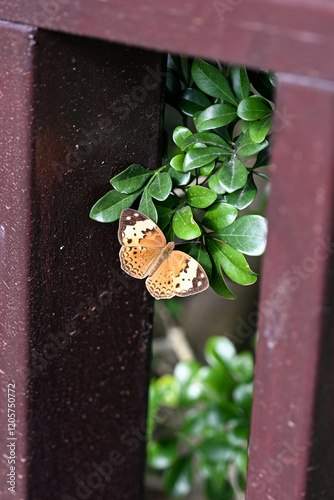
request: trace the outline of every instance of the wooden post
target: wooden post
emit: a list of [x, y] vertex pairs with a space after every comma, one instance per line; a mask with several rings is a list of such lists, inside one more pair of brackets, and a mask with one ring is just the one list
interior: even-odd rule
[[[2, 89], [0, 170], [2, 183], [0, 203], [1, 213], [0, 230], [2, 254], [0, 291], [2, 308], [1, 320], [1, 453], [2, 467], [1, 484], [2, 498], [12, 498], [5, 475], [10, 472], [5, 445], [13, 442], [16, 451], [15, 490], [18, 498], [61, 500], [86, 499], [140, 499], [144, 461], [145, 426], [152, 306], [143, 283], [126, 277], [120, 270], [118, 261], [117, 224], [100, 224], [88, 219], [89, 210], [94, 202], [110, 188], [109, 179], [134, 161], [153, 169], [160, 161], [161, 104], [164, 73], [164, 59], [160, 54], [72, 36], [2, 23], [0, 29], [2, 53], [1, 81], [6, 83]], [[7, 386], [15, 382], [16, 400], [16, 427], [14, 436], [7, 433]]]
[[333, 327], [333, 254], [334, 248], [333, 227], [334, 151], [332, 140], [334, 125], [334, 83], [321, 80], [317, 81], [281, 74], [279, 78], [277, 120], [272, 163], [272, 186], [269, 210], [269, 239], [262, 276], [262, 289], [259, 313], [259, 341], [257, 351], [255, 386], [251, 431], [249, 468], [246, 500], [257, 500], [261, 498], [280, 500], [329, 499], [333, 492], [334, 442], [333, 420], [334, 372], [332, 360], [334, 356]]

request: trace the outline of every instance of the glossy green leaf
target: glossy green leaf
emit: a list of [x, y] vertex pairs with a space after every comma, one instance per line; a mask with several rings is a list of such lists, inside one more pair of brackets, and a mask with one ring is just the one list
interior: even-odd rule
[[167, 172], [158, 172], [155, 176], [152, 182], [147, 189], [149, 195], [158, 200], [161, 201], [165, 200], [169, 195], [172, 189], [172, 182], [171, 178]]
[[186, 194], [186, 198], [189, 204], [194, 207], [199, 208], [205, 208], [211, 205], [217, 199], [217, 194], [207, 188], [200, 186], [197, 185], [189, 187]]
[[231, 68], [231, 75], [232, 87], [235, 94], [240, 101], [248, 97], [250, 90], [250, 85], [246, 69], [241, 67], [235, 67], [237, 66]]
[[167, 468], [171, 466], [176, 461], [177, 457], [177, 439], [164, 439], [166, 440], [154, 441], [150, 441], [147, 446], [147, 461], [148, 465], [154, 469], [162, 470]]
[[230, 365], [230, 370], [234, 378], [239, 382], [245, 383], [253, 381], [254, 371], [254, 362], [253, 357], [251, 353], [247, 351], [243, 351], [233, 358]]
[[[199, 174], [202, 176], [208, 176], [214, 169], [216, 164], [215, 160], [199, 168]], [[192, 173], [194, 172], [193, 170]]]
[[227, 79], [218, 69], [200, 59], [195, 59], [192, 66], [192, 76], [196, 84], [202, 91], [211, 96], [221, 99], [238, 106], [238, 102], [232, 91]]
[[149, 195], [147, 190], [145, 189], [141, 198], [140, 203], [138, 209], [140, 212], [146, 215], [155, 222], [157, 223], [158, 219], [158, 216], [156, 208], [150, 195]]
[[253, 179], [253, 175], [251, 173], [248, 175], [248, 179], [246, 183], [242, 188], [237, 190], [232, 193], [226, 195], [225, 197], [226, 201], [238, 209], [241, 210], [245, 208], [250, 205], [256, 196], [257, 192], [257, 188], [255, 184]]
[[226, 284], [219, 262], [215, 262], [211, 255], [210, 255], [213, 261], [212, 273], [210, 279], [210, 285], [215, 292], [219, 295], [227, 299], [235, 299], [236, 297], [234, 293], [230, 290]]
[[218, 436], [213, 438], [205, 440], [198, 445], [198, 450], [200, 454], [208, 460], [212, 462], [228, 462], [234, 460], [234, 452], [228, 444], [224, 436], [218, 437]]
[[177, 407], [179, 403], [180, 387], [178, 382], [175, 377], [170, 374], [165, 374], [155, 381], [155, 386], [157, 391], [160, 399], [160, 405], [163, 405], [171, 407]]
[[242, 187], [246, 184], [248, 177], [248, 172], [246, 168], [240, 160], [235, 156], [228, 161], [224, 163], [221, 168], [219, 172], [219, 176], [220, 182], [225, 190], [229, 193], [233, 192]]
[[201, 131], [204, 130], [213, 129], [225, 126], [230, 123], [237, 117], [236, 108], [228, 104], [214, 104], [203, 111], [199, 114], [195, 120], [195, 124], [197, 129]]
[[241, 285], [246, 285], [253, 284], [257, 279], [257, 275], [250, 268], [243, 254], [234, 249], [227, 244], [219, 240], [212, 239], [208, 239], [207, 244], [210, 254], [214, 256], [216, 262], [219, 262], [227, 276], [235, 282]]
[[178, 102], [179, 107], [184, 114], [189, 116], [193, 116], [196, 112], [201, 111], [211, 105], [211, 101], [208, 98], [204, 93], [197, 89], [189, 88], [185, 88], [181, 93]]
[[238, 214], [238, 210], [233, 206], [227, 203], [216, 203], [211, 207], [207, 210], [202, 220], [202, 222], [206, 227], [215, 231], [218, 231], [227, 226], [231, 224], [236, 218]]
[[269, 165], [270, 157], [270, 146], [268, 145], [267, 147], [261, 150], [257, 156], [256, 162], [255, 163], [252, 168], [255, 169], [265, 166]]
[[110, 182], [115, 189], [121, 193], [125, 193], [129, 194], [133, 193], [143, 186], [148, 179], [152, 176], [154, 172], [146, 169], [138, 164], [131, 165], [119, 174], [112, 178]]
[[188, 171], [208, 164], [223, 154], [221, 148], [215, 147], [206, 147], [204, 148], [198, 148], [192, 149], [186, 154], [183, 166], [183, 171]]
[[181, 148], [182, 143], [184, 142], [187, 137], [192, 135], [192, 133], [187, 127], [179, 126], [175, 128], [173, 132], [173, 140], [176, 145]]
[[225, 149], [230, 149], [228, 144], [222, 137], [217, 134], [208, 132], [201, 132], [190, 135], [192, 136], [187, 137], [181, 145], [181, 149], [184, 150], [191, 145], [199, 143], [209, 146], [221, 147]]
[[178, 154], [180, 155], [175, 155], [170, 161], [170, 165], [177, 171], [183, 172], [184, 168], [184, 166], [185, 154]]
[[[175, 186], [181, 186], [185, 185], [189, 182], [191, 174], [189, 170], [189, 172], [182, 172], [171, 167], [168, 169], [168, 173], [171, 178], [174, 185]], [[183, 162], [184, 158], [183, 158], [182, 163], [183, 165]]]
[[248, 130], [245, 134], [241, 133], [236, 142], [236, 152], [239, 156], [243, 156], [245, 157], [253, 155], [259, 152], [267, 147], [269, 143], [268, 143], [267, 139], [260, 143], [255, 143], [250, 137]]
[[244, 384], [238, 386], [233, 392], [233, 399], [235, 402], [237, 404], [246, 411], [247, 411], [249, 415], [251, 411], [252, 401], [253, 390], [253, 386], [254, 385], [252, 383]]
[[173, 225], [173, 229], [176, 235], [177, 236], [182, 239], [187, 240], [193, 239], [198, 237], [202, 234], [199, 226], [194, 220], [191, 208], [187, 206], [178, 210], [174, 215], [172, 225]]
[[110, 191], [95, 203], [90, 212], [90, 217], [95, 220], [99, 222], [113, 222], [118, 220], [123, 210], [130, 207], [142, 191], [139, 191], [130, 195], [121, 193], [115, 190]]
[[238, 106], [237, 111], [238, 116], [242, 119], [248, 121], [252, 121], [260, 119], [265, 117], [272, 113], [272, 109], [268, 101], [264, 97], [254, 95], [246, 98], [241, 101]]
[[205, 345], [204, 354], [207, 361], [212, 367], [223, 365], [224, 367], [231, 362], [231, 361], [236, 355], [236, 350], [232, 342], [227, 338], [223, 336], [213, 336], [208, 339]]
[[164, 482], [166, 490], [170, 495], [176, 498], [180, 498], [186, 495], [190, 492], [192, 485], [193, 481], [193, 477], [192, 462], [191, 456], [185, 456], [178, 459], [166, 472], [164, 476]]
[[251, 123], [249, 130], [249, 134], [251, 139], [256, 143], [260, 143], [264, 140], [268, 133], [272, 123], [272, 115], [269, 116], [262, 119]]
[[227, 243], [240, 252], [250, 255], [261, 255], [265, 249], [267, 238], [267, 221], [264, 217], [257, 215], [249, 215], [238, 218], [235, 222], [216, 233], [212, 233], [209, 235]]
[[224, 479], [223, 480], [221, 485], [218, 485], [213, 481], [212, 476], [210, 476], [204, 480], [204, 489], [207, 500], [235, 500], [235, 492], [233, 487], [230, 482]]
[[218, 195], [226, 193], [226, 190], [224, 186], [224, 180], [221, 173], [221, 167], [216, 173], [211, 176], [210, 177], [208, 183], [210, 189]]

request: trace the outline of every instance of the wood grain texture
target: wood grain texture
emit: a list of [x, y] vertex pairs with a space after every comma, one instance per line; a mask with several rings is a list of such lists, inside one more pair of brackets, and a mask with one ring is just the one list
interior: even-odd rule
[[199, 56], [248, 66], [307, 75], [316, 77], [320, 75], [326, 78], [334, 79], [334, 66], [331, 61], [334, 42], [334, 4], [329, 0], [320, 3], [315, 0], [302, 1], [268, 0], [211, 0], [207, 3], [200, 0], [190, 0], [183, 2], [176, 0], [145, 0], [138, 2], [131, 0], [78, 0], [74, 2], [67, 0], [26, 0], [23, 5], [20, 0], [2, 0], [0, 4], [0, 18], [40, 26], [45, 28], [100, 38], [153, 49]]
[[7, 367], [5, 379], [15, 378], [20, 396], [20, 409], [18, 461], [23, 472], [18, 498], [61, 500], [76, 498], [117, 499], [140, 499], [144, 461], [145, 424], [152, 311], [152, 303], [142, 282], [126, 276], [120, 269], [118, 258], [117, 224], [101, 224], [88, 219], [89, 210], [94, 202], [110, 188], [109, 179], [134, 161], [153, 169], [160, 161], [159, 145], [163, 78], [154, 78], [150, 73], [163, 69], [164, 61], [160, 54], [72, 36], [1, 25], [1, 34], [7, 57], [2, 67], [6, 104], [1, 135], [5, 140], [1, 148], [2, 162], [1, 222], [4, 268], [0, 291], [6, 311], [2, 314], [3, 330], [2, 369]]
[[[334, 249], [333, 228], [334, 149], [332, 143], [334, 123], [334, 89], [313, 89], [303, 85], [304, 81], [287, 75], [279, 75], [278, 106], [272, 168], [272, 187], [269, 210], [269, 237], [261, 283], [262, 287], [259, 314], [259, 333], [250, 445], [250, 456], [246, 499], [251, 500], [262, 498], [285, 500], [313, 500], [330, 498], [333, 490], [334, 444], [333, 424], [334, 370], [331, 361], [334, 355], [333, 334], [333, 253]], [[280, 119], [279, 114], [286, 117], [285, 123]]]

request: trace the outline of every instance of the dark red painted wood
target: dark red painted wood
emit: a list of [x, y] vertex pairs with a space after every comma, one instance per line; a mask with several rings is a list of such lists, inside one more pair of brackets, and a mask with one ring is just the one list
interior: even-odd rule
[[188, 0], [184, 2], [177, 0], [143, 0], [139, 2], [134, 0], [44, 0], [2, 0], [0, 4], [0, 18], [88, 36], [98, 37], [118, 42], [166, 51], [219, 59], [237, 64], [259, 67], [318, 77], [334, 78], [334, 66], [332, 62], [332, 48], [334, 44], [334, 3], [330, 0], [289, 0], [211, 0], [207, 2], [200, 0]]
[[[1, 218], [2, 270], [0, 288], [2, 304], [1, 329], [1, 410], [6, 409], [7, 383], [15, 379], [17, 395], [17, 498], [36, 500], [103, 499], [139, 499], [141, 495], [144, 455], [145, 421], [152, 306], [142, 282], [127, 278], [120, 270], [118, 258], [117, 225], [100, 224], [89, 219], [89, 209], [96, 200], [110, 188], [109, 178], [135, 161], [153, 169], [159, 162], [159, 145], [164, 59], [160, 54], [67, 35], [38, 31], [2, 23], [0, 29], [2, 53], [1, 77], [4, 106], [1, 107]], [[1, 486], [2, 498], [13, 498], [7, 490], [5, 473], [9, 467], [5, 459], [2, 463]], [[2, 461], [6, 443], [6, 415], [2, 415]]]
[[281, 74], [279, 78], [278, 99], [278, 111], [287, 118], [284, 124], [279, 118], [276, 125], [275, 145], [272, 162], [272, 187], [269, 210], [269, 240], [264, 262], [259, 320], [259, 333], [250, 446], [247, 500], [269, 499], [282, 500], [324, 500], [333, 497], [334, 438], [333, 423], [334, 373], [332, 360], [334, 356], [333, 331], [333, 253], [334, 247], [333, 228], [334, 150], [332, 143], [334, 124], [334, 86], [322, 81], [317, 82], [317, 88], [305, 87], [302, 79]]

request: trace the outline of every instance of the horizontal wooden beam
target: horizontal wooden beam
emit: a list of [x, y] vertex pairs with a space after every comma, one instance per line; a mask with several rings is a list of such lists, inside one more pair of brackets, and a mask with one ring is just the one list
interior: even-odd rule
[[176, 0], [144, 0], [139, 2], [135, 0], [78, 0], [74, 2], [67, 0], [18, 0], [2, 0], [0, 7], [0, 19], [35, 25], [53, 30], [63, 31], [168, 52], [185, 53], [211, 59], [217, 59], [237, 64], [316, 77], [320, 75], [325, 78], [334, 79], [334, 65], [331, 63], [334, 43], [334, 4], [329, 0], [324, 0], [320, 3], [316, 0], [293, 0], [289, 2], [276, 0], [211, 0], [207, 3], [200, 0], [190, 0], [183, 2]]

